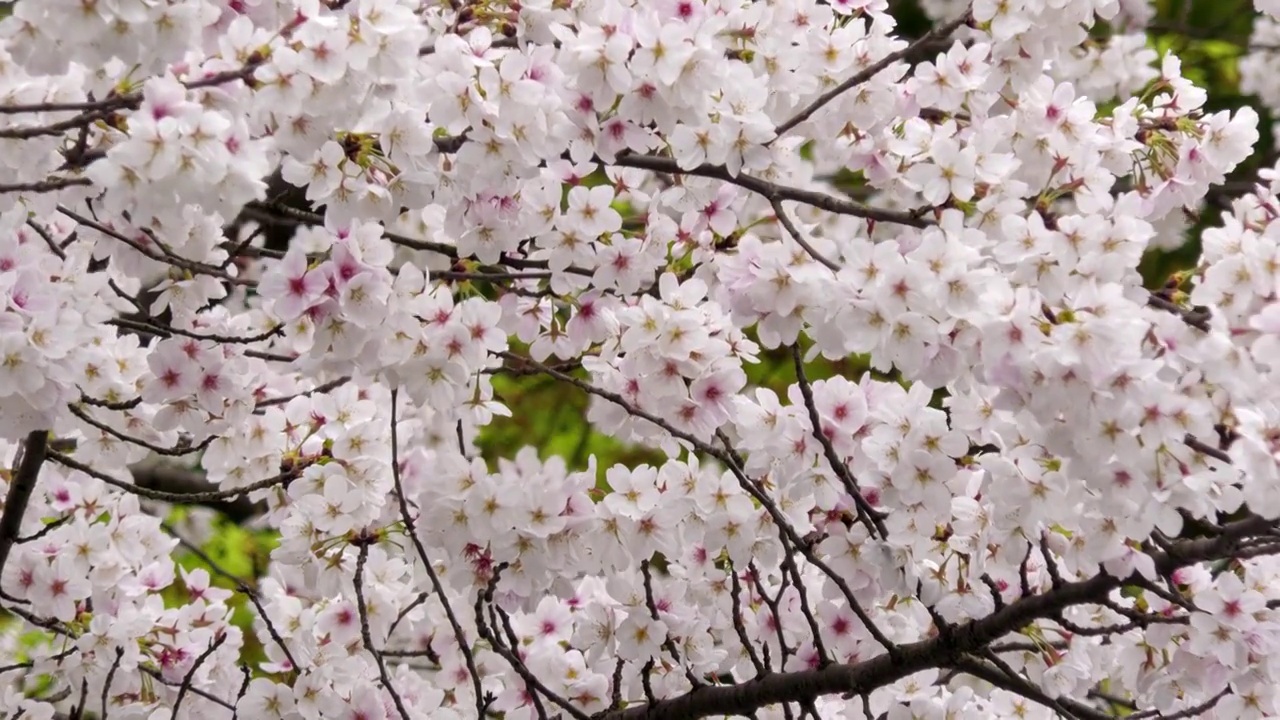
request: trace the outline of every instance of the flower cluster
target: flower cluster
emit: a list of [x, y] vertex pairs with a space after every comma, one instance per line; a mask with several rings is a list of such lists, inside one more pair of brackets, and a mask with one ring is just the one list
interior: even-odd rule
[[730, 420], [730, 401], [747, 384], [741, 363], [755, 358], [756, 347], [714, 302], [705, 302], [707, 284], [695, 278], [682, 283], [669, 272], [658, 281], [658, 297], [647, 296], [628, 306], [619, 307], [607, 301], [607, 296], [591, 297], [587, 294], [567, 326], [571, 334], [576, 328], [590, 342], [606, 344], [602, 353], [583, 362], [600, 389], [621, 395], [627, 406], [596, 401], [587, 417], [603, 431], [620, 438], [666, 445], [671, 439], [666, 430], [645, 421], [636, 411], [657, 415], [669, 421], [675, 429], [705, 441]]
[[[1242, 718], [1280, 716], [1280, 542], [1280, 164], [1223, 203], [1260, 141], [1260, 114], [1247, 104], [1224, 111], [1156, 35], [1156, 6], [1139, 0], [929, 0], [933, 31], [912, 40], [884, 0], [625, 0], [420, 3], [415, 0], [140, 0], [90, 3], [21, 1], [0, 27], [0, 528], [0, 714], [206, 719], [664, 717], [1100, 717], [1112, 712]], [[540, 382], [580, 398], [582, 447], [607, 436], [628, 458], [570, 457], [522, 441], [544, 412], [520, 396]], [[1263, 2], [1239, 70], [1241, 90], [1277, 109], [1274, 3]], [[241, 569], [202, 549], [234, 520], [271, 545]], [[1179, 248], [1195, 233], [1199, 258], [1152, 291], [1139, 271], [1154, 249]], [[520, 448], [494, 458], [492, 439], [505, 427], [521, 434]]]
[[[60, 257], [49, 250], [65, 240], [72, 226], [64, 222], [42, 225], [33, 221], [26, 225], [9, 224], [6, 232], [0, 233], [0, 337], [0, 399], [5, 409], [0, 418], [0, 437], [16, 438], [35, 429], [50, 426], [57, 417], [66, 417], [66, 404], [80, 401], [81, 377], [110, 365], [137, 358], [127, 345], [116, 345], [115, 334], [101, 325], [112, 317], [111, 307], [83, 302], [75, 298], [95, 297], [104, 289], [105, 277], [86, 272], [90, 261], [89, 247], [82, 244]], [[136, 366], [129, 371], [131, 381], [139, 377], [142, 369]]]
[[[190, 97], [195, 94], [171, 75], [149, 79], [142, 88], [139, 108], [120, 117], [120, 137], [105, 137], [107, 159], [90, 166], [85, 175], [96, 183], [106, 187], [127, 186], [134, 189], [131, 196], [105, 199], [104, 207], [115, 213], [126, 212], [137, 221], [152, 217], [167, 219], [172, 208], [200, 202], [206, 213], [232, 217], [238, 208], [262, 194], [263, 177], [270, 172], [270, 140], [252, 137], [247, 118], [232, 115], [218, 105], [234, 103], [234, 98], [207, 93], [205, 98]], [[229, 64], [225, 61], [187, 72], [195, 78], [210, 76]], [[203, 259], [211, 248], [202, 248], [203, 252], [185, 253]], [[132, 203], [127, 197], [148, 198], [145, 203]], [[182, 242], [166, 251], [183, 252]], [[154, 239], [157, 244], [164, 243], [167, 238]], [[161, 251], [147, 247], [155, 255]], [[217, 202], [204, 201], [212, 196]]]
[[[242, 631], [232, 623], [231, 592], [214, 586], [205, 569], [184, 570], [176, 566], [171, 554], [179, 541], [164, 532], [161, 520], [142, 511], [137, 497], [121, 493], [81, 471], [45, 471], [41, 477], [42, 487], [19, 531], [37, 539], [23, 545], [4, 567], [3, 583], [13, 608], [23, 617], [42, 618], [66, 640], [7, 651], [6, 658], [21, 658], [34, 677], [47, 676], [105, 687], [107, 676], [116, 675], [106, 696], [113, 705], [152, 707], [172, 705], [186, 686], [211, 687], [240, 681], [234, 665], [244, 645]], [[20, 684], [6, 695], [6, 709], [49, 718], [50, 705], [22, 699]], [[220, 713], [217, 697], [195, 697], [189, 707], [193, 715]], [[40, 518], [57, 518], [52, 529]], [[1, 449], [11, 454], [15, 446], [6, 443]]]

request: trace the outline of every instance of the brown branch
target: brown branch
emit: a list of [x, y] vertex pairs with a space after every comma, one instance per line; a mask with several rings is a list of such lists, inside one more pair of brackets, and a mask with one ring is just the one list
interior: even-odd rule
[[[95, 122], [109, 118], [117, 108], [108, 108], [104, 107], [81, 114], [69, 119], [45, 125], [27, 126], [22, 126], [0, 129], [0, 139], [11, 139], [20, 140], [59, 135], [69, 130], [90, 125]], [[142, 99], [139, 94], [139, 104]]]
[[156, 463], [143, 466], [134, 466], [130, 468], [137, 487], [184, 498], [179, 501], [170, 501], [176, 504], [202, 506], [218, 512], [234, 522], [240, 523], [264, 514], [268, 509], [266, 503], [260, 501], [256, 502], [243, 495], [228, 499], [202, 499], [210, 493], [218, 493], [217, 486], [207, 480], [203, 473], [163, 463]]
[[874, 535], [883, 538], [888, 538], [888, 529], [883, 521], [884, 515], [873, 508], [862, 494], [856, 480], [844, 462], [837, 454], [832, 443], [823, 431], [812, 388], [806, 376], [801, 352], [798, 346], [792, 346], [792, 351], [797, 379], [812, 427], [812, 435], [821, 445], [826, 460], [841, 481], [846, 491], [854, 502], [860, 519]]
[[823, 192], [807, 190], [781, 185], [742, 173], [732, 174], [725, 166], [704, 164], [690, 169], [682, 169], [673, 158], [654, 155], [621, 154], [611, 163], [597, 157], [593, 160], [599, 164], [634, 168], [675, 175], [692, 175], [725, 181], [761, 195], [768, 200], [790, 200], [813, 206], [832, 213], [854, 216], [869, 220], [921, 228], [934, 224], [912, 211], [897, 211], [874, 207], [837, 197]]
[[747, 634], [742, 614], [742, 604], [741, 600], [742, 588], [738, 569], [729, 561], [731, 585], [732, 617], [735, 631], [756, 672], [757, 676], [764, 676], [769, 670], [762, 662]]
[[1030, 700], [1053, 710], [1062, 716], [1073, 719], [1088, 720], [1115, 720], [1112, 716], [1077, 701], [1052, 697], [1030, 681], [1016, 674], [1002, 670], [990, 664], [966, 657], [951, 666], [964, 673], [980, 679], [1002, 689]]
[[229, 572], [200, 548], [180, 535], [173, 527], [162, 521], [161, 528], [175, 539], [183, 548], [197, 557], [215, 574], [233, 583], [237, 592], [243, 594], [255, 607], [270, 636], [280, 649], [289, 663], [292, 670], [299, 670], [298, 665], [282, 636], [273, 623], [265, 608], [257, 591], [249, 582]]
[[227, 639], [227, 634], [222, 631], [218, 631], [213, 642], [195, 660], [183, 679], [172, 709], [171, 720], [177, 720], [182, 702], [186, 695], [192, 688], [194, 676], [198, 669]]
[[499, 352], [498, 356], [510, 361], [521, 362], [554, 379], [568, 383], [588, 393], [613, 403], [631, 415], [648, 421], [694, 449], [718, 460], [728, 468], [743, 489], [766, 510], [780, 534], [811, 564], [823, 572], [842, 593], [852, 610], [871, 636], [891, 657], [897, 653], [897, 647], [874, 623], [869, 615], [857, 600], [847, 582], [826, 563], [814, 553], [812, 547], [799, 537], [794, 529], [769, 495], [745, 473], [741, 460], [722, 431], [717, 430], [717, 437], [725, 446], [725, 450], [721, 450], [679, 429], [657, 416], [632, 405], [621, 395], [595, 387], [590, 383], [558, 371], [536, 361], [507, 352]]
[[[197, 471], [164, 464], [132, 465], [133, 482], [137, 487], [189, 498], [203, 496], [207, 493], [216, 492], [218, 488]], [[189, 500], [179, 501], [180, 505], [199, 505], [220, 512], [236, 524], [266, 513], [266, 502], [253, 502], [246, 495], [228, 500], [211, 500], [207, 501]]]
[[181, 501], [171, 501], [179, 504], [204, 506], [219, 512], [237, 524], [265, 513], [267, 509], [265, 503], [252, 501], [246, 496], [220, 500], [195, 500], [208, 493], [217, 492], [217, 488], [198, 471], [186, 469], [167, 464], [141, 464], [130, 467], [136, 486], [146, 490], [167, 493], [173, 496], [180, 496], [188, 499]]
[[[550, 688], [529, 669], [519, 651], [519, 644], [503, 611], [495, 606], [493, 599], [502, 572], [509, 566], [504, 562], [496, 566], [485, 588], [477, 594], [474, 610], [479, 637], [489, 644], [491, 651], [503, 658], [524, 683], [526, 696], [532, 703], [539, 720], [550, 720], [540, 698], [545, 697], [555, 703], [577, 720], [594, 720]], [[490, 620], [486, 623], [483, 612], [487, 605], [490, 612]], [[509, 641], [505, 643], [501, 634], [505, 632]], [[487, 713], [481, 713], [480, 717], [485, 717]], [[498, 621], [501, 612], [502, 623]]]
[[117, 646], [115, 650], [115, 657], [107, 674], [103, 686], [101, 696], [101, 701], [100, 720], [107, 720], [108, 716], [108, 700], [111, 686], [117, 671], [123, 658], [123, 646]]
[[253, 281], [231, 276], [221, 269], [217, 267], [176, 255], [157, 240], [156, 245], [161, 248], [161, 253], [154, 252], [134, 240], [103, 224], [60, 205], [57, 209], [60, 213], [74, 220], [79, 224], [93, 229], [125, 244], [144, 256], [154, 261], [174, 266], [194, 273], [206, 275], [234, 285], [257, 285]]
[[393, 683], [384, 658], [373, 642], [371, 632], [367, 606], [364, 596], [363, 585], [364, 568], [368, 558], [369, 546], [373, 540], [362, 535], [358, 542], [358, 555], [354, 577], [354, 588], [363, 646], [374, 657], [382, 685], [390, 695], [402, 720], [409, 720], [408, 710]]
[[803, 236], [799, 229], [786, 213], [781, 200], [774, 198], [771, 202], [775, 215], [779, 222], [796, 243], [803, 249], [815, 260], [834, 272], [838, 272], [842, 268], [839, 264], [827, 258], [816, 250]]
[[50, 178], [45, 180], [27, 183], [5, 184], [0, 184], [0, 194], [15, 193], [46, 193], [53, 192], [70, 187], [92, 185], [92, 181], [87, 178]]
[[[865, 694], [925, 669], [953, 665], [967, 654], [978, 652], [995, 640], [1038, 620], [1056, 616], [1070, 606], [1099, 602], [1131, 580], [1100, 574], [1087, 580], [1067, 583], [1046, 593], [1024, 597], [982, 618], [953, 627], [950, 633], [898, 647], [895, 655], [883, 654], [855, 664], [834, 664], [820, 669], [768, 674], [738, 685], [706, 687], [649, 705], [643, 704], [601, 715], [599, 720], [641, 720], [658, 716], [668, 720], [692, 720], [713, 715], [747, 715], [767, 705], [803, 701], [830, 694]], [[1158, 571], [1164, 573], [1202, 561], [1230, 556], [1245, 537], [1270, 531], [1274, 524], [1257, 516], [1227, 524], [1220, 537], [1175, 542], [1167, 552], [1156, 551], [1151, 553]]]
[[59, 452], [49, 452], [48, 458], [66, 467], [83, 472], [109, 485], [145, 498], [179, 504], [199, 504], [204, 505], [239, 499], [245, 499], [248, 493], [281, 485], [293, 479], [297, 472], [287, 472], [238, 488], [222, 491], [173, 492], [168, 490], [152, 489], [140, 483], [129, 483], [110, 476]]
[[[654, 597], [650, 558], [645, 558], [641, 563], [640, 567], [642, 575], [647, 608], [649, 609], [651, 618], [655, 621], [662, 621]], [[684, 662], [669, 633], [662, 643], [662, 648], [670, 654], [676, 665], [683, 666]], [[690, 668], [684, 667], [685, 676], [693, 687], [697, 688], [707, 684], [695, 676]]]
[[1206, 444], [1192, 435], [1188, 434], [1184, 437], [1184, 444], [1196, 451], [1231, 465], [1231, 459], [1229, 454], [1225, 451]]
[[[391, 417], [390, 432], [392, 463], [392, 475], [400, 514], [406, 531], [427, 573], [433, 589], [439, 599], [464, 659], [465, 664], [471, 679], [479, 718], [486, 718], [487, 700], [484, 696], [481, 679], [473, 654], [457, 616], [445, 594], [444, 587], [431, 563], [424, 546], [416, 530], [414, 518], [410, 512], [401, 477], [398, 450], [397, 408], [398, 389], [391, 389]], [[478, 615], [477, 621], [482, 622]]]
[[[51, 126], [10, 128], [5, 130], [20, 133], [36, 133], [32, 135], [14, 135], [15, 139], [23, 139], [40, 135], [57, 134], [63, 130], [89, 124], [96, 120], [105, 118], [114, 111], [138, 109], [144, 98], [144, 93], [140, 90], [122, 95], [114, 94], [100, 100], [0, 105], [0, 115], [26, 114], [45, 112], [80, 112], [77, 116]], [[189, 90], [213, 87], [235, 81], [248, 81], [259, 66], [266, 61], [266, 57], [254, 52], [240, 68], [216, 73], [194, 80], [185, 80], [181, 83]], [[61, 129], [54, 131], [49, 130], [56, 127]]]
[[[248, 203], [242, 212], [249, 218], [269, 222], [289, 222], [302, 225], [322, 227], [326, 223], [323, 215], [282, 204], [262, 201]], [[389, 231], [384, 228], [382, 236], [396, 245], [416, 250], [436, 253], [455, 261], [461, 258], [455, 245], [422, 240]], [[545, 270], [548, 266], [547, 262], [503, 255], [499, 263], [516, 269]], [[592, 276], [595, 271], [570, 265], [563, 272], [586, 276]], [[431, 272], [430, 277], [450, 278], [450, 272]], [[517, 279], [540, 279], [545, 275], [539, 274]], [[459, 272], [459, 278], [464, 279]], [[493, 279], [503, 279], [499, 276]]]
[[342, 376], [309, 390], [281, 397], [262, 400], [255, 404], [255, 414], [269, 407], [287, 404], [294, 399], [300, 397], [308, 397], [317, 394], [327, 393], [344, 385], [351, 380], [351, 376]]
[[1229, 685], [1216, 695], [1203, 703], [1178, 711], [1168, 714], [1164, 714], [1156, 710], [1147, 710], [1124, 716], [1133, 720], [1145, 720], [1149, 718], [1155, 718], [1159, 720], [1182, 720], [1191, 718], [1200, 717], [1210, 710], [1232, 691]]
[[8, 491], [0, 521], [0, 570], [2, 572], [9, 553], [19, 537], [22, 520], [36, 485], [40, 469], [47, 457], [49, 431], [41, 429], [29, 433], [22, 447], [20, 460], [16, 471], [10, 480]]
[[910, 60], [927, 53], [936, 47], [937, 42], [949, 36], [971, 20], [972, 9], [968, 8], [958, 17], [947, 23], [937, 26], [902, 50], [891, 53], [838, 85], [825, 93], [775, 129], [776, 136], [780, 137], [808, 119], [819, 110], [845, 92], [870, 80], [894, 63], [903, 60]]
[[212, 435], [197, 445], [184, 445], [181, 441], [175, 447], [163, 447], [124, 433], [94, 418], [75, 404], [68, 404], [68, 410], [80, 420], [102, 432], [124, 442], [144, 448], [163, 456], [176, 457], [200, 452], [207, 448], [218, 436]]
[[32, 219], [28, 219], [26, 224], [34, 230], [42, 239], [53, 254], [62, 260], [66, 259], [65, 251], [57, 244], [48, 230], [42, 227]]
[[[145, 322], [122, 317], [105, 320], [105, 324], [112, 325], [128, 331], [144, 335], [163, 338], [171, 337], [173, 333]], [[292, 363], [297, 357], [249, 349], [242, 353], [247, 357], [251, 357], [273, 362]]]
[[1187, 309], [1160, 295], [1153, 292], [1148, 297], [1147, 304], [1152, 307], [1166, 311], [1180, 316], [1186, 324], [1199, 330], [1207, 332], [1210, 328], [1209, 323], [1210, 315], [1209, 311], [1198, 309]]
[[109, 98], [105, 100], [91, 100], [76, 102], [49, 102], [22, 104], [0, 105], [0, 115], [30, 114], [48, 112], [81, 112], [100, 111], [106, 109], [114, 103], [119, 103], [119, 98]]

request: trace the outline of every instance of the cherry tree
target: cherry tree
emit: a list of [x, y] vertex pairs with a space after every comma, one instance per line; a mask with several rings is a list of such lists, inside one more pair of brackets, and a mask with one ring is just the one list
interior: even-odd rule
[[[564, 719], [1249, 718], [1280, 717], [1280, 181], [1270, 118], [1280, 106], [1280, 2], [1256, 0], [1230, 70], [1246, 100], [1222, 102], [1201, 61], [1216, 30], [1145, 0], [927, 0], [914, 30], [889, 0], [20, 0], [0, 26], [0, 713], [5, 719]], [[566, 457], [526, 430], [572, 395], [579, 423], [631, 454]], [[558, 389], [551, 403], [524, 403], [510, 390], [531, 379]], [[502, 422], [525, 429], [505, 452], [484, 448]], [[1151, 258], [1188, 257], [1152, 282]]]

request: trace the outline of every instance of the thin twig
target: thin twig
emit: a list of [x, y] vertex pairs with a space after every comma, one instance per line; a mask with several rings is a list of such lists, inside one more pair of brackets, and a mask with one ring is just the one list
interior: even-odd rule
[[207, 503], [234, 499], [252, 492], [277, 486], [293, 479], [297, 473], [293, 472], [283, 473], [233, 490], [190, 493], [175, 493], [144, 488], [112, 477], [61, 453], [51, 451], [47, 456], [53, 461], [72, 469], [81, 471], [114, 487], [150, 499], [173, 503]]
[[798, 345], [791, 348], [799, 387], [801, 391], [812, 427], [812, 435], [820, 443], [826, 459], [832, 470], [841, 481], [857, 508], [859, 517], [875, 535], [883, 539], [888, 537], [888, 531], [883, 519], [883, 514], [873, 508], [862, 494], [857, 482], [846, 465], [836, 452], [831, 441], [823, 431], [822, 422], [818, 412], [812, 387], [806, 376], [802, 354]]
[[790, 218], [783, 207], [781, 199], [773, 198], [770, 201], [776, 217], [793, 240], [813, 258], [834, 272], [838, 272], [842, 268], [839, 264], [829, 259], [815, 249], [803, 236], [799, 229]]
[[393, 685], [385, 660], [373, 643], [367, 609], [363, 591], [363, 574], [368, 555], [369, 540], [362, 538], [358, 545], [358, 555], [354, 578], [354, 587], [362, 639], [365, 649], [374, 657], [382, 684], [391, 696], [393, 702], [402, 720], [410, 720], [410, 717], [402, 699]]
[[742, 173], [733, 174], [725, 166], [704, 164], [691, 168], [681, 168], [674, 158], [652, 155], [622, 154], [610, 164], [599, 158], [594, 160], [606, 165], [635, 168], [676, 175], [691, 175], [722, 180], [759, 194], [767, 199], [791, 200], [837, 214], [848, 215], [874, 221], [922, 228], [934, 224], [914, 211], [897, 211], [869, 206], [822, 192], [785, 186]]
[[445, 589], [429, 559], [425, 548], [417, 534], [414, 519], [410, 512], [401, 477], [399, 464], [397, 418], [398, 390], [393, 388], [391, 392], [391, 423], [390, 427], [393, 481], [402, 521], [404, 522], [406, 533], [414, 546], [432, 585], [433, 590], [441, 603], [472, 680], [478, 712], [478, 720], [482, 720], [486, 715], [487, 703], [484, 695], [480, 677], [471, 648], [460, 623], [445, 593]]
[[822, 108], [847, 91], [872, 79], [895, 62], [910, 59], [934, 49], [936, 42], [949, 36], [971, 20], [972, 8], [967, 8], [960, 16], [946, 23], [937, 26], [901, 50], [891, 53], [824, 93], [804, 108], [775, 128], [776, 137], [780, 137], [807, 120]]
[[177, 720], [182, 702], [187, 692], [191, 690], [194, 676], [198, 669], [225, 641], [228, 637], [226, 633], [219, 631], [214, 640], [195, 660], [183, 679], [173, 706], [171, 720]]
[[266, 610], [256, 589], [245, 580], [230, 573], [200, 548], [183, 537], [169, 523], [161, 522], [161, 528], [175, 538], [182, 547], [202, 561], [214, 574], [230, 581], [235, 585], [235, 590], [248, 598], [257, 611], [272, 639], [281, 650], [293, 670], [299, 670], [300, 668], [290, 651], [282, 636], [276, 628]]
[[108, 714], [108, 703], [109, 693], [115, 674], [119, 668], [124, 652], [122, 647], [116, 647], [115, 652], [115, 657], [108, 672], [102, 689], [101, 698], [101, 705], [100, 720], [107, 720]]

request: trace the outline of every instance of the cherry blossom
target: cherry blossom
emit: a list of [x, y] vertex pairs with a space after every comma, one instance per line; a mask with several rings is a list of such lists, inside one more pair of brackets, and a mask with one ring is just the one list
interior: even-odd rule
[[[1108, 717], [1113, 714], [1248, 717], [1280, 716], [1274, 656], [1280, 637], [1276, 520], [1280, 517], [1280, 231], [1280, 168], [1252, 157], [1279, 101], [1276, 8], [1262, 1], [1238, 65], [1241, 99], [1219, 99], [1179, 57], [1155, 5], [1139, 0], [922, 1], [932, 32], [913, 40], [895, 3], [853, 0], [423, 3], [406, 0], [252, 0], [76, 4], [20, 0], [0, 27], [0, 363], [0, 608], [0, 714], [28, 717], [311, 718], [792, 717]], [[561, 411], [583, 435], [582, 450], [528, 439]], [[1149, 251], [1186, 248], [1187, 266], [1149, 285]], [[562, 391], [538, 409], [522, 394], [531, 386]], [[502, 431], [517, 436], [509, 453], [491, 450]]]

